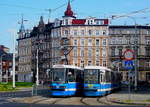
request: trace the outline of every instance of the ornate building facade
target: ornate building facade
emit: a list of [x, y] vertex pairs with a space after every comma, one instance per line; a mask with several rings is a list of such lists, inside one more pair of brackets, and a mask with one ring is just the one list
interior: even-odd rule
[[[123, 53], [124, 53], [126, 49], [132, 49], [136, 55], [137, 64], [138, 80], [149, 81], [150, 81], [150, 26], [136, 26], [136, 29], [135, 26], [110, 26], [109, 31], [110, 39], [109, 43], [110, 53], [109, 52], [110, 60], [110, 65], [116, 64], [116, 62], [120, 62], [119, 66], [120, 70], [123, 74], [123, 80], [128, 80], [128, 73], [126, 69], [125, 68], [125, 61], [123, 58]], [[131, 76], [133, 80], [134, 78], [135, 72], [134, 70], [136, 69], [132, 69], [132, 71]], [[137, 49], [135, 52], [135, 40], [137, 38]], [[135, 59], [134, 62], [135, 64]]]
[[70, 3], [69, 1], [67, 9], [65, 12], [62, 20], [56, 19], [54, 22], [54, 26], [52, 29], [52, 39], [53, 37], [52, 44], [52, 49], [54, 61], [53, 64], [61, 63], [64, 64], [69, 64], [83, 67], [87, 65], [98, 65], [107, 66], [108, 64], [108, 36], [108, 19], [98, 19], [94, 17], [89, 17], [85, 19], [77, 19], [72, 10], [71, 9]]

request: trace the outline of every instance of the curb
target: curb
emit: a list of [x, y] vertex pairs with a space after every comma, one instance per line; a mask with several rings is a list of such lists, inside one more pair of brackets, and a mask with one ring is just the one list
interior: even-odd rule
[[109, 100], [110, 102], [115, 103], [128, 105], [137, 105], [146, 106], [150, 106], [150, 102], [149, 104], [143, 103], [127, 103], [119, 101], [115, 101]]

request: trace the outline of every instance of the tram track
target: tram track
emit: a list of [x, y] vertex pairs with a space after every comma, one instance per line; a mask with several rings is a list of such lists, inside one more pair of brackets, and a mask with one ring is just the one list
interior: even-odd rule
[[91, 105], [87, 103], [83, 100], [87, 98], [81, 97], [80, 102], [85, 105], [89, 105], [87, 106]]
[[[104, 105], [111, 105], [108, 103], [100, 100], [103, 98], [103, 97], [99, 98], [97, 98], [97, 102]], [[104, 95], [105, 99], [105, 101], [109, 101], [108, 100]]]

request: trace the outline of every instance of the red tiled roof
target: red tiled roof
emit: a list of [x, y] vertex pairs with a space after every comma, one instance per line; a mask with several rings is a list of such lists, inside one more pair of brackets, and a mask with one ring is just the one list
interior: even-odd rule
[[86, 20], [84, 19], [73, 19], [72, 22], [72, 24], [76, 25], [85, 24]]

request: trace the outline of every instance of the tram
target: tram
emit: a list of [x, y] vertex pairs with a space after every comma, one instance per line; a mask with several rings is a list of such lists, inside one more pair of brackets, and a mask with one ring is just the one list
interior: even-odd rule
[[82, 68], [71, 65], [53, 65], [53, 67], [51, 71], [51, 79], [52, 81], [50, 85], [50, 91], [52, 96], [73, 96], [82, 93], [83, 81], [83, 70]]
[[103, 96], [110, 93], [114, 90], [118, 89], [120, 86], [121, 79], [121, 75], [120, 73], [116, 71], [112, 71], [112, 70], [105, 67], [99, 66], [86, 66], [84, 69], [84, 95], [87, 96]]

